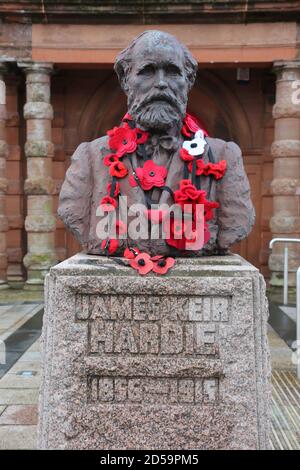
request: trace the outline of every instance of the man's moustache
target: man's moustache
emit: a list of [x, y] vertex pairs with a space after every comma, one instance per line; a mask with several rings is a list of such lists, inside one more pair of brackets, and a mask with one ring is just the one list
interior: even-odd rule
[[162, 94], [157, 94], [145, 99], [141, 104], [142, 108], [143, 107], [147, 105], [155, 103], [157, 101], [164, 101], [169, 104], [178, 108], [178, 104], [177, 100], [172, 97], [168, 95]]

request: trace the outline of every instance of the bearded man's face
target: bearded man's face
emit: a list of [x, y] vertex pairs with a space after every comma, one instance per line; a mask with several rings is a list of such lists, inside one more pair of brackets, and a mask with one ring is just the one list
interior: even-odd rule
[[170, 41], [155, 47], [147, 38], [139, 42], [135, 47], [132, 60], [132, 66], [129, 74], [127, 83], [128, 111], [139, 126], [146, 130], [157, 130], [161, 131], [166, 130], [182, 120], [186, 112], [188, 88], [188, 81], [185, 73], [183, 52], [177, 44]]

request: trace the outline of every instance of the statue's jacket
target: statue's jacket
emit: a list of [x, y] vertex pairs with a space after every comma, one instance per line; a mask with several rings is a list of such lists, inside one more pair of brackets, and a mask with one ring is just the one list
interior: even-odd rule
[[[219, 202], [220, 206], [215, 212], [214, 218], [208, 222], [211, 236], [207, 244], [199, 251], [189, 251], [182, 253], [167, 244], [163, 238], [156, 240], [131, 240], [128, 236], [127, 240], [120, 240], [119, 248], [115, 255], [122, 256], [124, 249], [128, 244], [152, 255], [193, 256], [220, 254], [226, 253], [231, 245], [245, 238], [250, 232], [255, 220], [255, 212], [251, 201], [249, 182], [243, 166], [242, 154], [239, 146], [233, 142], [226, 142], [222, 139], [206, 137], [207, 142], [210, 147], [215, 163], [226, 159], [227, 169], [222, 179], [218, 180], [213, 179], [210, 191], [210, 200]], [[107, 194], [107, 186], [111, 181], [108, 167], [103, 164], [104, 157], [112, 151], [108, 146], [108, 137], [104, 136], [93, 141], [80, 144], [75, 151], [71, 159], [71, 164], [68, 170], [60, 192], [58, 214], [64, 222], [67, 227], [81, 244], [84, 251], [91, 254], [106, 254], [101, 248], [102, 241], [97, 234], [97, 225], [101, 218], [97, 210], [101, 201]], [[178, 148], [174, 151], [168, 152], [160, 146], [158, 140], [154, 146], [152, 158], [155, 163], [163, 165], [168, 169], [166, 185], [174, 191], [179, 188], [179, 181], [183, 179], [184, 169], [184, 163], [181, 159], [179, 153], [181, 141]], [[129, 184], [129, 176], [119, 179], [121, 194], [127, 197], [128, 207], [137, 203], [145, 204], [145, 194], [139, 186], [133, 187]], [[142, 166], [142, 160], [138, 153], [132, 153], [130, 159], [126, 154], [122, 160], [132, 175], [132, 167]], [[173, 205], [169, 191], [156, 189], [156, 203]], [[209, 191], [209, 177], [201, 176], [201, 189]], [[207, 150], [203, 157], [206, 164], [208, 161]]]

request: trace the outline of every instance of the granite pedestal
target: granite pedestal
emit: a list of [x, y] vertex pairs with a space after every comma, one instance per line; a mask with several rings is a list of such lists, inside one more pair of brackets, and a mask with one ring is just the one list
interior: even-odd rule
[[270, 367], [266, 328], [268, 310], [263, 277], [256, 268], [237, 255], [191, 259], [177, 259], [174, 268], [165, 276], [150, 274], [142, 278], [133, 269], [120, 265], [111, 258], [79, 254], [53, 267], [47, 276], [45, 289], [46, 303], [43, 332], [44, 366], [39, 408], [39, 428], [38, 447], [45, 449], [269, 449]]

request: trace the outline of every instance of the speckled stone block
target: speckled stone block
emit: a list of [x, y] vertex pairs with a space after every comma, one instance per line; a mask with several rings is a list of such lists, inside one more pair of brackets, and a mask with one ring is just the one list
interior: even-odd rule
[[113, 258], [79, 254], [50, 269], [46, 279], [46, 307], [43, 331], [44, 362], [43, 381], [40, 394], [38, 448], [46, 449], [268, 449], [269, 442], [270, 369], [266, 330], [268, 312], [264, 280], [258, 270], [237, 255], [178, 260], [167, 276], [148, 275], [142, 278], [131, 268], [119, 265]]

